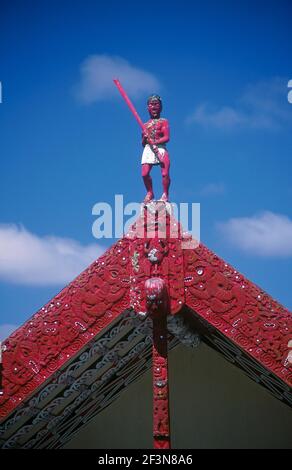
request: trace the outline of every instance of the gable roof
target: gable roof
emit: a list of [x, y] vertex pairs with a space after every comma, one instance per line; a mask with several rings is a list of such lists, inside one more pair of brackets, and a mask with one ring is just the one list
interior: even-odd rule
[[3, 344], [3, 394], [0, 398], [0, 416], [3, 422], [12, 413], [8, 420], [19, 427], [21, 418], [27, 420], [27, 401], [39, 403], [38, 397], [47, 396], [46, 388], [53, 384], [56, 376], [61, 376], [76, 359], [118, 322], [122, 322], [125, 315], [136, 315], [147, 310], [147, 301], [144, 290], [145, 279], [155, 276], [162, 277], [167, 284], [170, 296], [170, 312], [176, 319], [179, 312], [186, 318], [188, 312], [204, 326], [204, 338], [211, 338], [210, 343], [227, 356], [242, 357], [238, 365], [246, 370], [255, 367], [251, 375], [256, 380], [261, 377], [270, 389], [274, 387], [282, 400], [285, 393], [288, 402], [292, 379], [291, 368], [287, 360], [288, 352], [288, 342], [292, 336], [291, 313], [214, 253], [202, 244], [184, 250], [181, 242], [192, 242], [188, 235], [183, 232], [178, 222], [167, 212], [165, 226], [160, 227], [166, 236], [157, 235], [157, 212], [164, 208], [164, 203], [154, 204], [153, 219], [145, 230], [146, 209], [124, 238], [115, 244], [7, 339]]

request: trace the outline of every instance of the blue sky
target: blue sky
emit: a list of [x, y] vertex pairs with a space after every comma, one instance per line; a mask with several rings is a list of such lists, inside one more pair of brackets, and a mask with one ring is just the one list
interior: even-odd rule
[[[144, 189], [140, 176], [140, 130], [111, 82], [113, 74], [121, 79], [143, 119], [147, 119], [145, 100], [150, 93], [157, 92], [163, 97], [165, 115], [171, 123], [171, 200], [178, 202], [201, 202], [201, 240], [287, 307], [292, 308], [290, 277], [292, 262], [291, 158], [292, 152], [292, 105], [288, 101], [288, 80], [292, 79], [291, 2], [287, 1], [162, 1], [150, 4], [127, 1], [1, 1], [0, 58], [0, 78], [3, 94], [0, 106], [1, 200], [0, 223], [0, 337], [29, 317], [106, 248], [113, 240], [95, 240], [92, 235], [92, 205], [101, 201], [113, 203], [115, 194], [123, 194], [125, 203], [144, 199]], [[159, 171], [153, 171], [157, 196], [161, 191]]]

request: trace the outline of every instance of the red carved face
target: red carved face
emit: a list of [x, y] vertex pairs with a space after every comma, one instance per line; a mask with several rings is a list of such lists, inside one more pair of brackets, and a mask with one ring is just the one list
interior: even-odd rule
[[148, 109], [150, 116], [152, 119], [156, 119], [160, 117], [161, 109], [161, 103], [158, 101], [160, 100], [153, 100], [148, 103]]

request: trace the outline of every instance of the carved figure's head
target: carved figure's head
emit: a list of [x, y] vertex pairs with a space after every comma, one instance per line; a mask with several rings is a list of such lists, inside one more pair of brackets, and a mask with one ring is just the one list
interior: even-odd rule
[[155, 95], [152, 95], [148, 98], [147, 103], [148, 110], [151, 118], [155, 119], [159, 118], [162, 110], [162, 103], [161, 99], [159, 95], [153, 94]]
[[165, 240], [161, 239], [157, 240], [158, 239], [151, 239], [144, 243], [144, 253], [147, 257], [151, 264], [159, 264], [167, 253], [168, 251], [168, 246]]

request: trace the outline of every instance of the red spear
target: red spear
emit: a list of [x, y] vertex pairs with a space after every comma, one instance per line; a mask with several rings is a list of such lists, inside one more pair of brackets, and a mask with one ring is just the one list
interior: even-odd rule
[[122, 96], [125, 101], [133, 114], [138, 123], [144, 132], [144, 129], [145, 131], [144, 125], [134, 106], [131, 101], [127, 95], [120, 82], [118, 79], [113, 79], [114, 82]]

